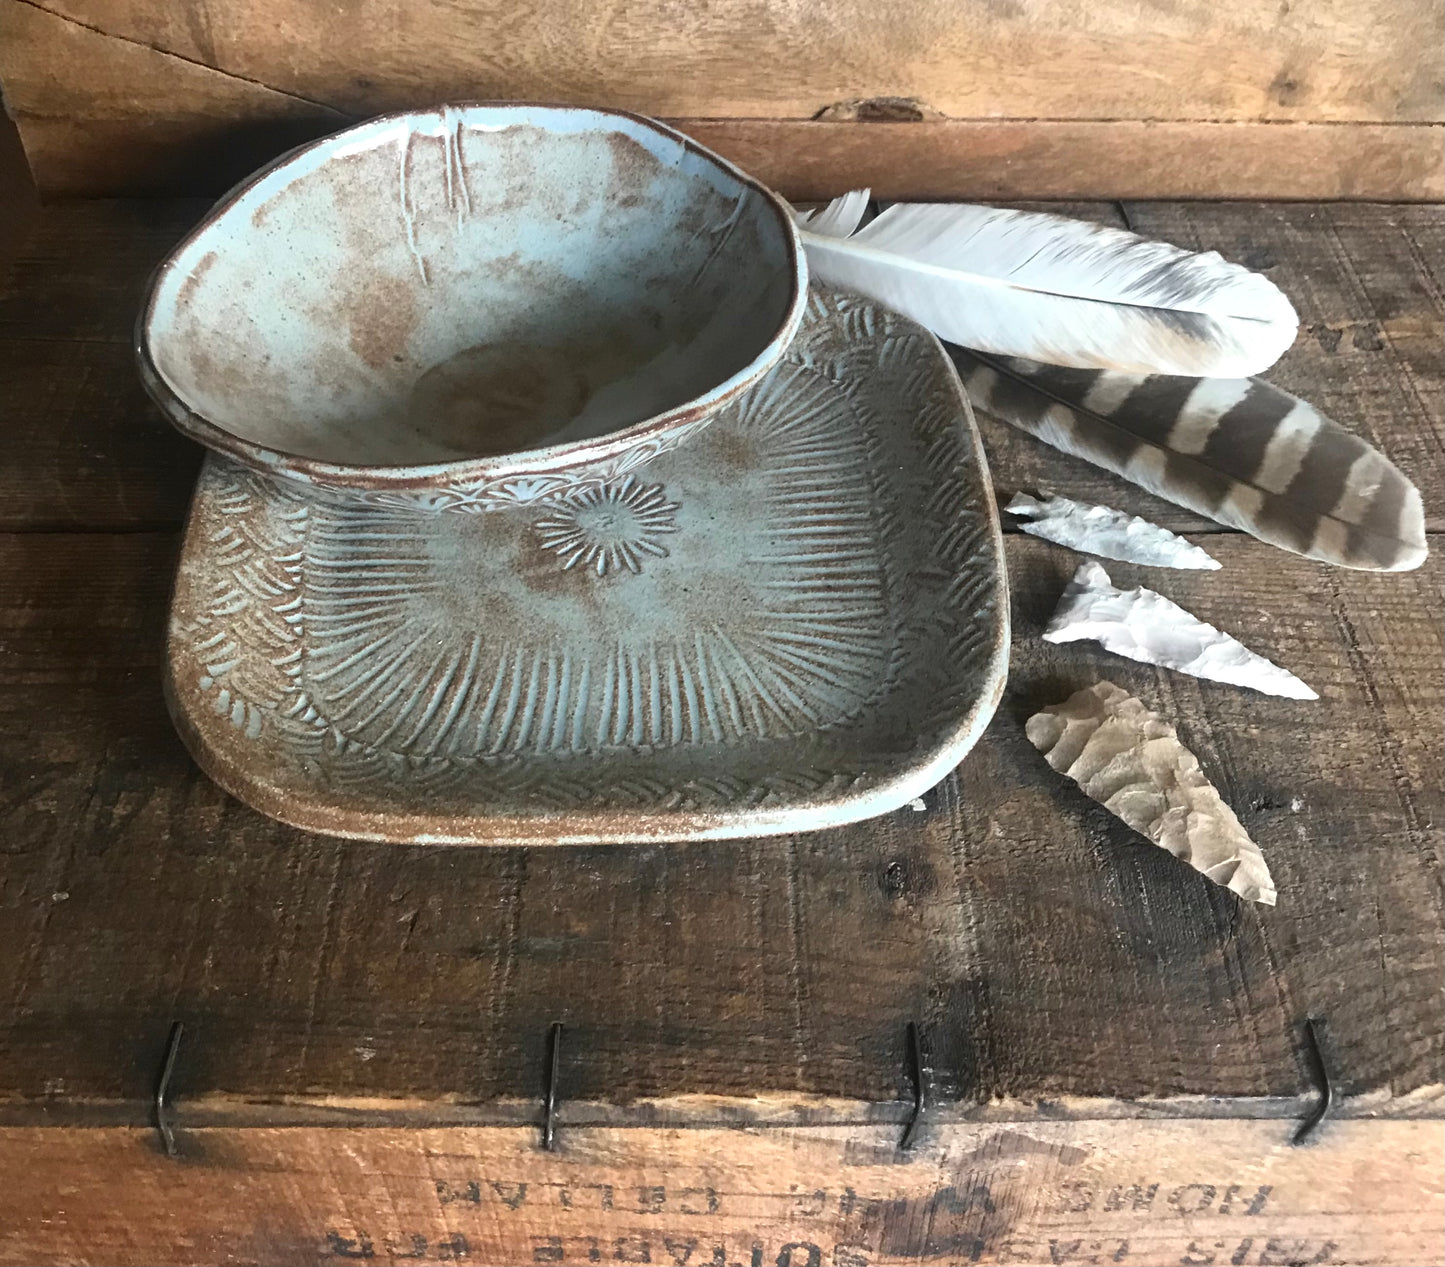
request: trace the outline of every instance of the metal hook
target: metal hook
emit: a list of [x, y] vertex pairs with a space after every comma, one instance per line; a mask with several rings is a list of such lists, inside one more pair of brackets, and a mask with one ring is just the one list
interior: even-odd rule
[[899, 1143], [900, 1150], [912, 1149], [918, 1127], [925, 1109], [925, 1090], [918, 1025], [915, 1021], [909, 1021], [905, 1031], [905, 1057], [913, 1090], [912, 1110]]
[[544, 1090], [544, 1116], [542, 1138], [542, 1147], [548, 1151], [555, 1151], [555, 1123], [557, 1094], [563, 1026], [559, 1021], [551, 1025], [549, 1032], [549, 1052], [547, 1073]]
[[1292, 1145], [1299, 1145], [1305, 1142], [1321, 1124], [1332, 1108], [1334, 1099], [1334, 1090], [1320, 1041], [1319, 1028], [1324, 1022], [1308, 1016], [1305, 1022], [1305, 1046], [1310, 1075], [1319, 1090], [1319, 1099], [1314, 1109], [1300, 1124], [1291, 1140]]
[[155, 1123], [165, 1154], [173, 1158], [179, 1155], [167, 1099], [169, 1087], [175, 1067], [184, 1030], [183, 1022], [177, 1020], [171, 1025], [161, 1070], [155, 1088], [153, 1103]]

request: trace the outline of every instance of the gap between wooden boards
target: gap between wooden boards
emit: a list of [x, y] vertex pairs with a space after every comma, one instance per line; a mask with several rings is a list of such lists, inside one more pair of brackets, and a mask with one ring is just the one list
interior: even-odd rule
[[[469, 1103], [456, 1098], [393, 1100], [363, 1097], [279, 1097], [273, 1100], [212, 1093], [189, 1099], [181, 1092], [168, 1107], [177, 1129], [317, 1127], [394, 1128], [512, 1128], [540, 1123], [542, 1097]], [[556, 1120], [560, 1128], [695, 1129], [736, 1128], [786, 1130], [807, 1127], [843, 1128], [906, 1124], [912, 1114], [911, 1100], [869, 1101], [793, 1093], [765, 1093], [747, 1098], [699, 1094], [621, 1102], [558, 1100]], [[1313, 1088], [1293, 1097], [1244, 1097], [1180, 1096], [1149, 1100], [1070, 1096], [1034, 1101], [946, 1101], [926, 1106], [923, 1117], [934, 1124], [967, 1125], [1126, 1121], [1301, 1121], [1317, 1106], [1319, 1093]], [[151, 1124], [153, 1109], [149, 1100], [15, 1100], [0, 1102], [0, 1127], [133, 1128]], [[1445, 1120], [1445, 1085], [1434, 1084], [1400, 1097], [1381, 1092], [1335, 1098], [1328, 1120]]]

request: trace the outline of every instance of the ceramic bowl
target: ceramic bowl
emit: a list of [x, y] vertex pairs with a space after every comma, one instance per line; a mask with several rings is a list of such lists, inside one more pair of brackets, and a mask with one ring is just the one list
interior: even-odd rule
[[142, 313], [136, 347], [146, 387], [172, 422], [187, 435], [269, 473], [307, 482], [324, 494], [433, 509], [485, 510], [536, 502], [615, 479], [678, 444], [778, 361], [798, 327], [806, 297], [806, 268], [791, 215], [779, 198], [720, 158], [654, 121], [620, 112], [530, 105], [471, 105], [384, 116], [287, 154], [226, 197], [158, 269]]

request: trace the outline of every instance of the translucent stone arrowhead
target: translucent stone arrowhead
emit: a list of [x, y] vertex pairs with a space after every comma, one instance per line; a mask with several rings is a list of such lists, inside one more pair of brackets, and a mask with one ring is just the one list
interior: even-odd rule
[[1043, 638], [1053, 644], [1084, 640], [1098, 641], [1106, 650], [1134, 660], [1283, 697], [1306, 700], [1319, 699], [1316, 692], [1291, 673], [1249, 649], [1233, 637], [1204, 622], [1160, 594], [1145, 588], [1117, 590], [1099, 563], [1083, 563], [1065, 590]]
[[1056, 496], [1041, 499], [1018, 492], [1004, 509], [1026, 521], [1018, 525], [1025, 532], [1084, 553], [1127, 562], [1170, 568], [1218, 570], [1222, 565], [1203, 549], [1149, 521], [1113, 509]]

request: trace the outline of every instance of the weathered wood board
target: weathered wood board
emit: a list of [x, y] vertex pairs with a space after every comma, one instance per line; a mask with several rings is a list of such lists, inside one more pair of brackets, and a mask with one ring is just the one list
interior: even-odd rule
[[[82, 531], [179, 527], [199, 463], [199, 450], [183, 441], [151, 410], [131, 365], [133, 323], [147, 276], [164, 254], [207, 209], [205, 201], [75, 201], [49, 207], [31, 242], [14, 265], [10, 287], [0, 287], [0, 415], [0, 531], [45, 525]], [[1442, 450], [1445, 385], [1440, 366], [1445, 216], [1428, 206], [1150, 203], [1126, 203], [1129, 221], [1141, 232], [1193, 249], [1212, 250], [1266, 273], [1284, 289], [1300, 311], [1302, 335], [1268, 376], [1374, 442], [1404, 469], [1422, 490], [1431, 529], [1445, 528], [1445, 454]], [[1000, 492], [1048, 484], [1088, 499], [1108, 501], [1185, 531], [1215, 531], [1218, 526], [987, 419], [983, 422]], [[1121, 209], [1109, 203], [1041, 204], [1072, 214], [1121, 225]]]
[[[0, 538], [0, 764], [7, 792], [0, 993], [14, 1009], [0, 1033], [0, 1092], [43, 1107], [49, 1086], [67, 1098], [144, 1101], [172, 1018], [189, 1025], [178, 1095], [522, 1097], [537, 1095], [548, 1023], [569, 1025], [568, 1098], [605, 1102], [661, 1095], [785, 1092], [893, 1102], [907, 1093], [902, 1028], [919, 1020], [937, 1099], [1217, 1096], [1297, 1098], [1311, 1086], [1297, 1031], [1306, 1014], [1322, 1015], [1342, 1092], [1390, 1100], [1439, 1085], [1442, 1047], [1439, 720], [1444, 710], [1438, 564], [1402, 577], [1330, 572], [1227, 534], [1208, 539], [1226, 571], [1159, 580], [1119, 564], [1116, 580], [1146, 579], [1307, 679], [1322, 702], [1277, 701], [1140, 667], [1086, 646], [1050, 647], [1037, 637], [1074, 563], [1069, 553], [1020, 536], [1009, 539], [1016, 642], [1009, 692], [983, 743], [926, 803], [859, 826], [779, 840], [670, 847], [452, 850], [335, 842], [279, 826], [230, 800], [194, 769], [171, 730], [159, 691], [164, 606], [176, 548], [173, 534], [30, 534]], [[1283, 896], [1274, 912], [1243, 906], [1127, 829], [1046, 768], [1021, 732], [1026, 715], [1105, 674], [1170, 715], [1265, 852]]]
[[449, 100], [530, 99], [616, 106], [672, 119], [794, 196], [815, 196], [870, 182], [888, 197], [1142, 196], [1434, 199], [1445, 193], [1438, 0], [1295, 0], [1246, 0], [1225, 7], [1198, 0], [1142, 9], [1126, 0], [971, 0], [874, 6], [843, 0], [783, 4], [741, 0], [687, 7], [653, 0], [602, 9], [572, 0], [549, 0], [521, 9], [498, 0], [451, 3], [355, 0], [342, 11], [294, 0], [0, 0], [0, 77], [43, 192], [97, 194], [214, 193], [287, 145], [380, 112]]
[[[1128, 204], [1141, 230], [1266, 268], [1301, 306], [1302, 337], [1274, 375], [1389, 452], [1425, 491], [1436, 551], [1421, 572], [1392, 576], [1340, 572], [1290, 557], [1170, 507], [992, 420], [981, 423], [1000, 495], [1041, 486], [1143, 512], [1204, 540], [1226, 570], [1191, 576], [1111, 566], [1118, 581], [1149, 583], [1303, 676], [1321, 702], [1277, 701], [1038, 639], [1075, 556], [1018, 534], [1008, 537], [1015, 643], [1009, 694], [980, 746], [916, 811], [796, 839], [645, 848], [450, 850], [336, 842], [276, 825], [226, 797], [194, 769], [170, 728], [159, 690], [166, 599], [196, 453], [159, 423], [133, 379], [129, 328], [145, 274], [205, 206], [197, 201], [53, 206], [0, 287], [0, 1068], [0, 1262], [412, 1261], [784, 1264], [865, 1262], [1404, 1263], [1438, 1261], [1445, 1015], [1441, 874], [1442, 537], [1441, 211], [1418, 207]], [[1274, 911], [1245, 906], [1137, 837], [1045, 767], [1021, 732], [1030, 711], [1106, 674], [1169, 714], [1267, 855], [1282, 895]], [[183, 1158], [162, 1158], [146, 1125], [168, 1028], [187, 1025], [170, 1088]], [[1319, 1095], [1300, 1027], [1316, 1015], [1338, 1105], [1313, 1144], [1284, 1144]], [[556, 1157], [536, 1151], [536, 1121], [550, 1023], [566, 1022]], [[918, 1021], [929, 1110], [915, 1161], [895, 1149], [912, 1090], [903, 1034]]]
[[858, 1126], [760, 1131], [581, 1128], [563, 1133], [557, 1153], [540, 1152], [534, 1129], [204, 1129], [182, 1135], [180, 1159], [165, 1158], [145, 1131], [0, 1128], [0, 1264], [97, 1264], [119, 1267], [231, 1262], [327, 1267], [337, 1264], [651, 1264], [681, 1267], [875, 1267], [886, 1264], [1044, 1264], [1140, 1267], [1298, 1267], [1305, 1264], [1415, 1264], [1440, 1261], [1445, 1249], [1445, 1124], [1438, 1122], [1340, 1122], [1307, 1147], [1290, 1148], [1280, 1122], [1043, 1122], [1021, 1127], [958, 1125], [929, 1129], [908, 1154], [898, 1151], [896, 1128]]
[[850, 188], [869, 187], [879, 198], [917, 200], [1046, 198], [1175, 199], [1385, 199], [1393, 201], [1436, 201], [1445, 195], [1445, 129], [1435, 125], [1119, 120], [926, 120], [915, 122], [828, 123], [781, 120], [712, 120], [678, 119], [675, 125], [790, 197], [823, 200]]
[[[1021, 537], [1010, 540], [1016, 643], [1010, 696], [980, 750], [930, 798], [929, 810], [796, 841], [651, 850], [561, 850], [542, 865], [516, 849], [483, 855], [339, 844], [278, 827], [226, 799], [191, 767], [169, 729], [158, 687], [165, 599], [195, 453], [154, 419], [133, 381], [126, 337], [141, 279], [199, 204], [62, 207], [48, 216], [0, 303], [8, 413], [5, 499], [15, 534], [3, 539], [5, 729], [15, 1025], [6, 1032], [14, 1094], [32, 1098], [58, 1080], [75, 1099], [142, 1100], [173, 1015], [192, 1026], [178, 1083], [187, 1093], [511, 1097], [533, 1094], [547, 1023], [564, 1018], [574, 1029], [573, 1097], [602, 1102], [648, 1095], [777, 1091], [889, 1102], [903, 1092], [902, 1027], [909, 1018], [930, 1024], [932, 1074], [943, 1097], [1199, 1095], [1294, 1098], [1304, 1089], [1297, 1025], [1308, 1011], [1325, 1014], [1351, 1092], [1409, 1097], [1438, 1082], [1440, 997], [1420, 968], [1439, 954], [1438, 785], [1440, 651], [1438, 562], [1400, 578], [1333, 572], [1221, 532], [1210, 541], [1229, 578], [1169, 578], [1179, 600], [1302, 674], [1326, 696], [1321, 705], [1284, 703], [1143, 669], [1083, 647], [1049, 649], [1036, 637], [1073, 562], [1067, 553]], [[1440, 502], [1439, 370], [1427, 352], [1441, 319], [1430, 239], [1440, 217], [1423, 209], [1147, 207], [1130, 211], [1151, 231], [1273, 267], [1307, 307], [1307, 330], [1280, 377], [1378, 441]], [[1026, 713], [1107, 672], [1171, 712], [1266, 849], [1288, 896], [1280, 912], [1244, 910], [1050, 777], [1020, 733]], [[986, 420], [986, 437], [1001, 494], [1042, 484], [1152, 511], [1128, 486]], [[1183, 529], [1201, 522], [1151, 503]]]

